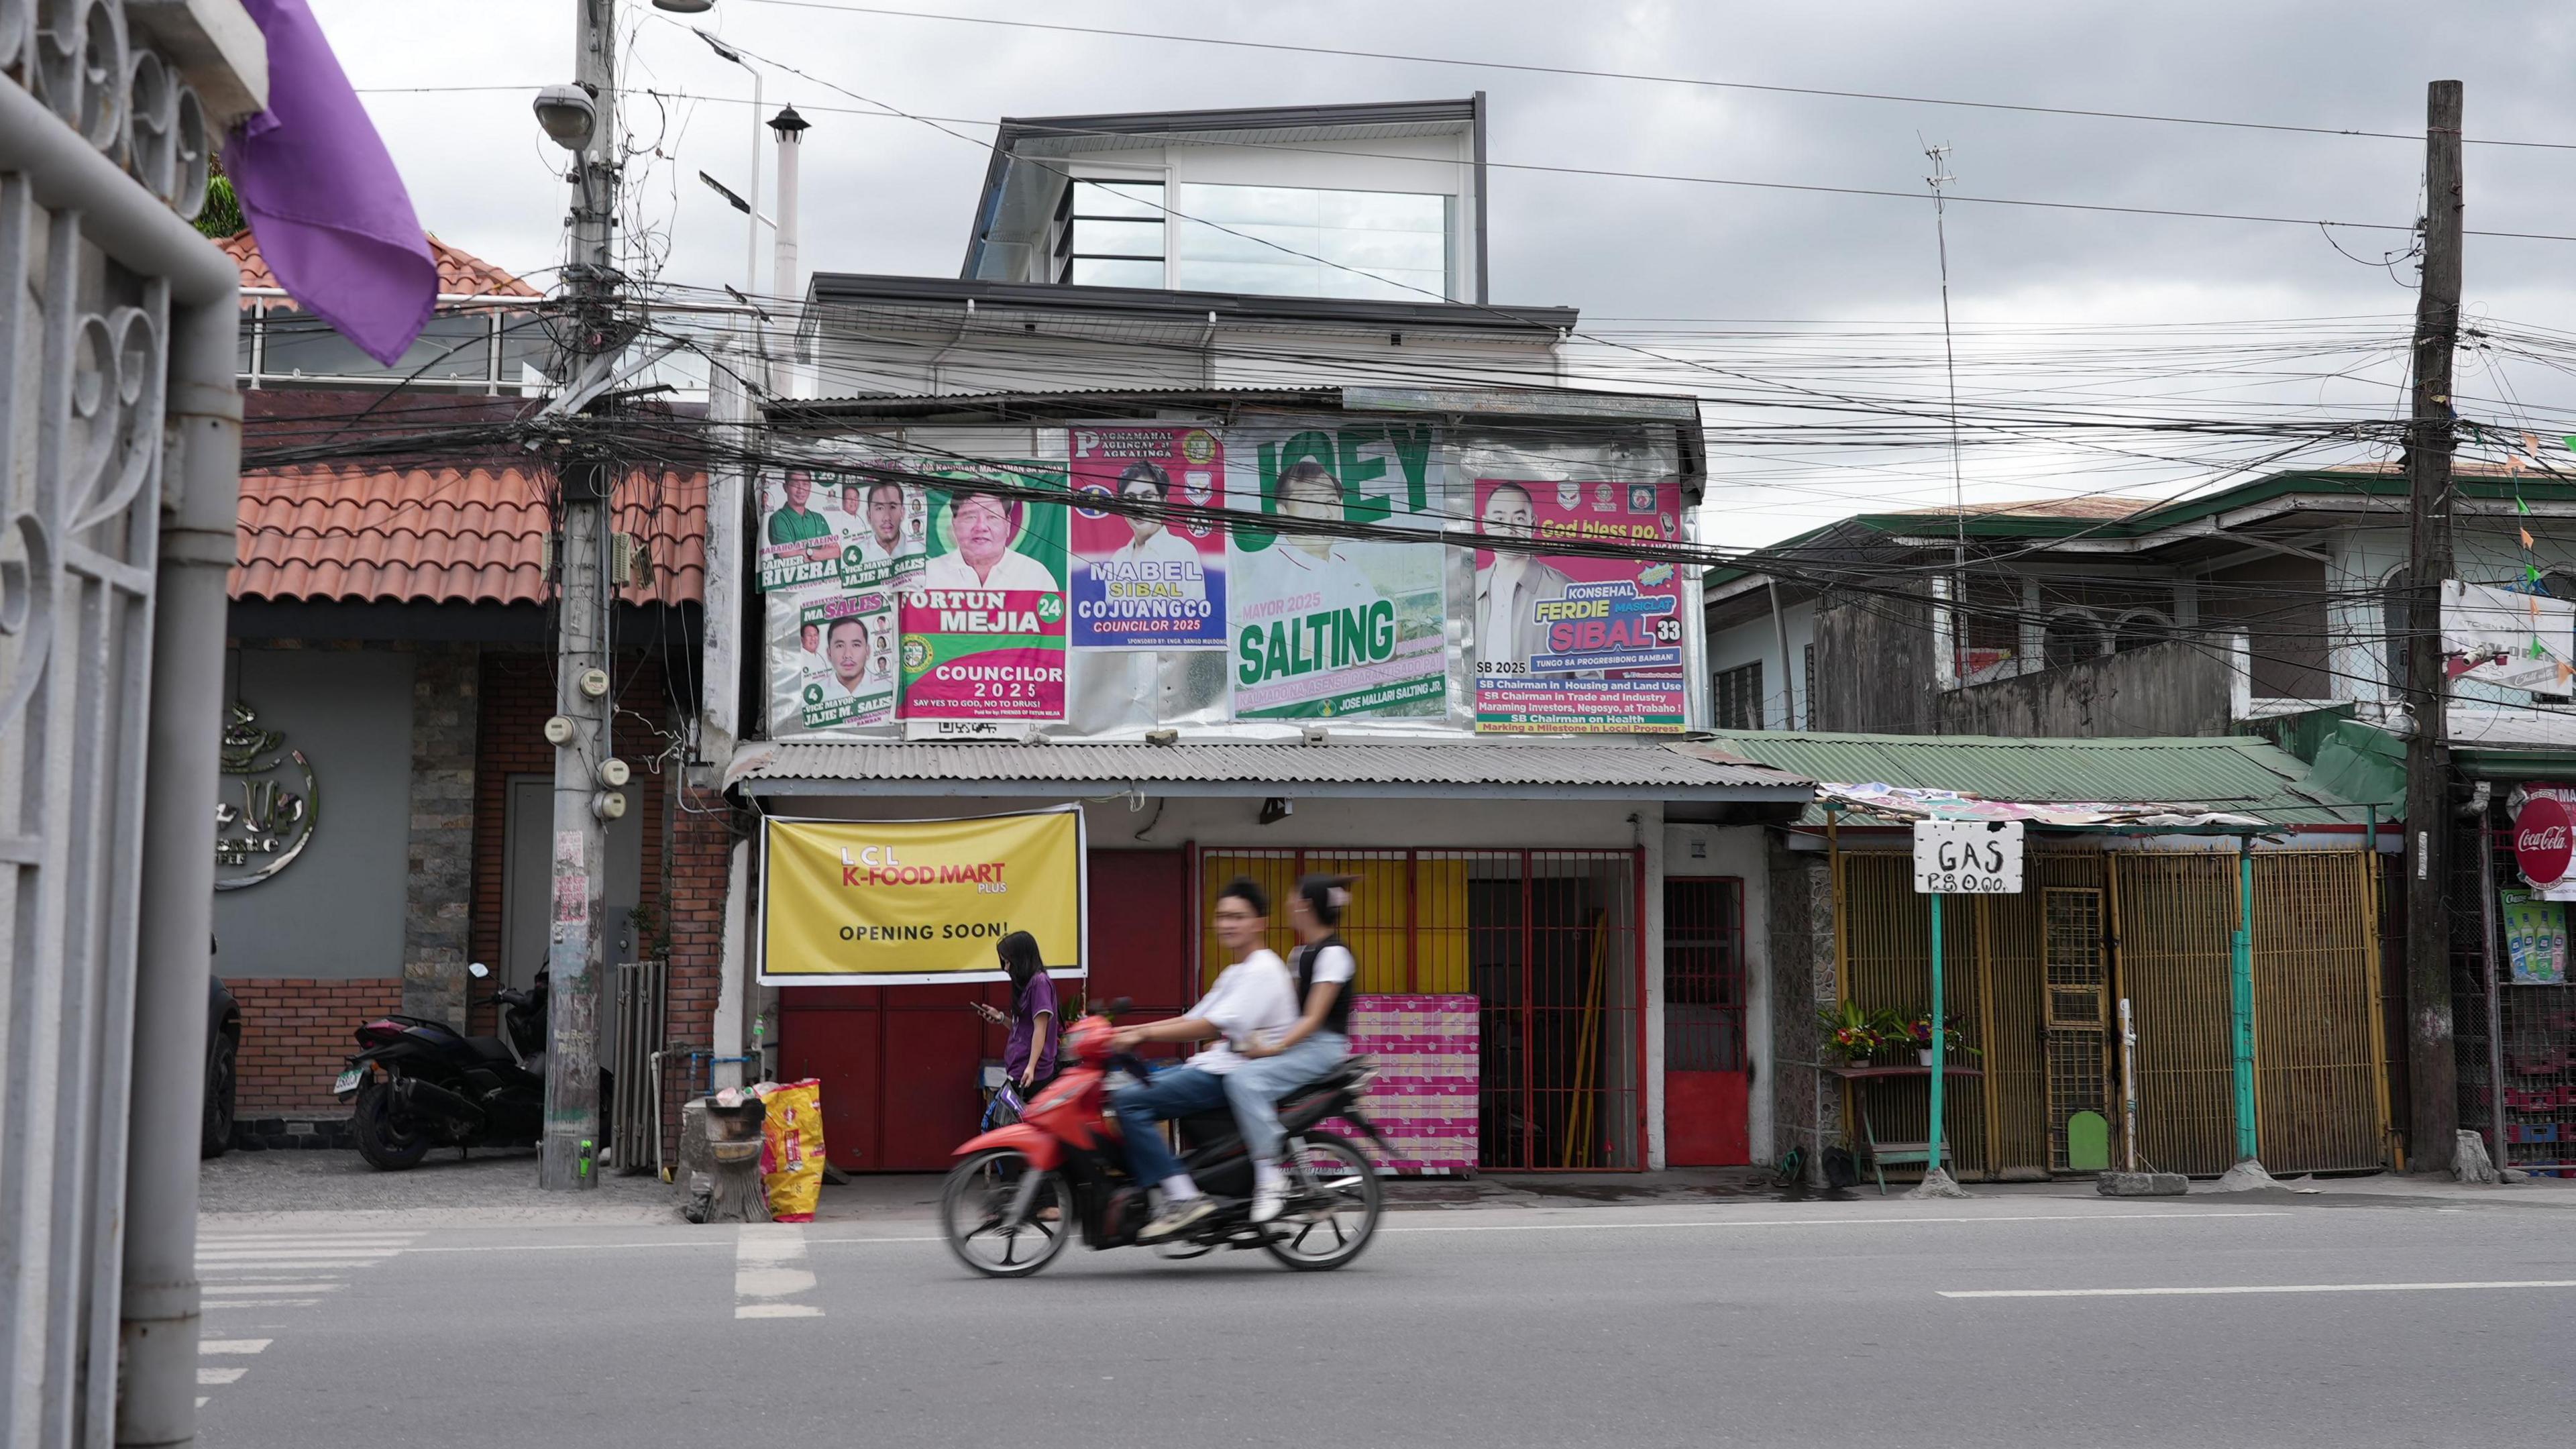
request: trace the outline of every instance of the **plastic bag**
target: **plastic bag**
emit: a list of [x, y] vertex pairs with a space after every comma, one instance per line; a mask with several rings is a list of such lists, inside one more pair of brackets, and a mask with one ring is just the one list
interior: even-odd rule
[[784, 1084], [764, 1084], [753, 1089], [765, 1103], [761, 1168], [773, 1220], [781, 1222], [811, 1222], [818, 1202], [825, 1161], [819, 1078]]

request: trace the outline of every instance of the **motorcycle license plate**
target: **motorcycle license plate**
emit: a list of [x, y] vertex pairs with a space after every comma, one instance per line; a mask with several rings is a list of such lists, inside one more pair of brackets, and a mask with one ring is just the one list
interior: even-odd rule
[[364, 1078], [365, 1072], [363, 1068], [354, 1068], [341, 1073], [336, 1080], [334, 1090], [336, 1096], [345, 1096], [357, 1090]]

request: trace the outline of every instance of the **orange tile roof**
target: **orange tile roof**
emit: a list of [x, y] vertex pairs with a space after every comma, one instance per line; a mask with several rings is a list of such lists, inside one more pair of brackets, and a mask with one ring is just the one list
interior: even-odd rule
[[[440, 295], [537, 297], [543, 294], [529, 283], [431, 235], [427, 239], [440, 276]], [[252, 233], [246, 229], [216, 243], [239, 265], [242, 288], [276, 288], [280, 285], [261, 257]]]
[[[510, 466], [447, 466], [379, 469], [321, 466], [244, 474], [242, 479], [236, 564], [229, 587], [234, 599], [383, 603], [537, 603], [547, 598], [543, 564], [548, 521], [539, 475]], [[629, 604], [702, 602], [704, 589], [707, 492], [704, 474], [667, 475], [629, 478], [620, 488], [616, 528], [642, 539], [649, 560], [644, 579], [619, 591]]]

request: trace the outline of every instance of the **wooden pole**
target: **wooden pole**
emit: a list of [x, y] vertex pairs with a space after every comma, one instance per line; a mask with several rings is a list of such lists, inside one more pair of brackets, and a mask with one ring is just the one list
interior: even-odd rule
[[2454, 428], [2452, 378], [2462, 276], [2463, 181], [2461, 143], [2463, 88], [2459, 81], [2436, 81], [2429, 86], [2422, 275], [2413, 351], [2413, 411], [2407, 453], [2410, 488], [2410, 548], [2406, 683], [2415, 726], [2407, 741], [2406, 827], [2409, 833], [2407, 977], [2410, 1157], [2419, 1171], [2447, 1166], [2458, 1119], [2448, 908], [2449, 759], [2447, 745], [2446, 668], [2440, 624], [2441, 591], [2454, 566], [2450, 522]]

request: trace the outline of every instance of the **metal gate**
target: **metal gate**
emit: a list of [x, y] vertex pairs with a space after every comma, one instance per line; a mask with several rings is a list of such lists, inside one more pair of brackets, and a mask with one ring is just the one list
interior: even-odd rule
[[[1301, 873], [1326, 871], [1359, 877], [1343, 932], [1360, 961], [1359, 993], [1475, 994], [1480, 1003], [1479, 1166], [1496, 1171], [1636, 1170], [1643, 1167], [1645, 1138], [1643, 904], [1640, 859], [1634, 850], [1210, 849], [1199, 855], [1201, 920], [1216, 889], [1235, 874], [1251, 877], [1282, 902]], [[1226, 959], [1211, 935], [1202, 933], [1202, 981], [1211, 981]], [[1272, 945], [1284, 953], [1294, 942], [1283, 905], [1273, 909]]]
[[[71, 0], [54, 4], [0, 3], [0, 615], [0, 1095], [0, 1314], [9, 1372], [0, 1375], [0, 1442], [37, 1449], [106, 1444], [119, 1414], [148, 1443], [192, 1433], [196, 1306], [188, 1266], [193, 1233], [196, 1114], [202, 1079], [224, 566], [231, 558], [239, 408], [232, 386], [237, 270], [187, 225], [205, 191], [209, 125], [195, 95], [157, 54], [135, 45], [119, 3]], [[155, 636], [156, 593], [198, 615]], [[124, 1318], [150, 1327], [126, 1338], [120, 1386], [120, 1301]], [[145, 887], [157, 896], [149, 919], [137, 907]]]
[[[2109, 1030], [2118, 996], [2132, 997], [2138, 1022], [2139, 1153], [2155, 1167], [2209, 1176], [2235, 1160], [2230, 961], [2238, 914], [2238, 856], [2232, 851], [2032, 850], [2023, 895], [1981, 897], [1945, 914], [1946, 1009], [1958, 1019], [1980, 1074], [1950, 1084], [1945, 1129], [1962, 1176], [2015, 1179], [2068, 1170], [2066, 1122], [2077, 1111], [2111, 1112], [2119, 1084]], [[2281, 1173], [2375, 1167], [2387, 1162], [2387, 1098], [2371, 856], [2362, 852], [2274, 851], [2253, 858], [2257, 1138], [2265, 1165]], [[1909, 856], [1862, 851], [1838, 856], [1843, 998], [1913, 1016], [1927, 1005], [1929, 911], [1911, 888]], [[1922, 1139], [1928, 1096], [1919, 1078], [1869, 1084], [1871, 1122], [1882, 1139]]]

